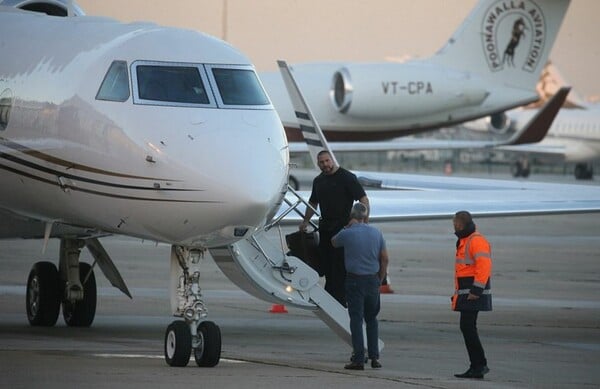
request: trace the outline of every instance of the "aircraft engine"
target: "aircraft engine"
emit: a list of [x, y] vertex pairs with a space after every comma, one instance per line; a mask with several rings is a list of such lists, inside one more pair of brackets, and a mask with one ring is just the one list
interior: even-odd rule
[[433, 114], [465, 107], [480, 105], [489, 94], [479, 79], [468, 73], [463, 72], [442, 70], [434, 66], [390, 63], [391, 64], [358, 64], [346, 65], [334, 73], [330, 90], [330, 100], [333, 106], [339, 113], [358, 118], [373, 119], [400, 119], [429, 114]]
[[60, 16], [64, 17], [69, 16], [81, 16], [86, 14], [83, 11], [74, 1], [62, 0], [0, 0], [0, 5], [5, 6], [9, 6], [29, 11], [44, 13], [51, 16]]
[[486, 118], [487, 130], [495, 134], [505, 134], [509, 132], [513, 127], [513, 123], [511, 119], [503, 112], [499, 112], [501, 113], [496, 113], [491, 115]]

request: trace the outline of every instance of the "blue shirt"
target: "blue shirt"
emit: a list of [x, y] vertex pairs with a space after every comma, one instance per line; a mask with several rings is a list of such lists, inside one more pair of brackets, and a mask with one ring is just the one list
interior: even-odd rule
[[359, 275], [365, 275], [378, 273], [380, 268], [380, 253], [387, 248], [381, 231], [376, 228], [364, 223], [356, 223], [348, 227], [343, 229], [332, 238], [334, 247], [344, 247], [344, 261], [347, 272]]

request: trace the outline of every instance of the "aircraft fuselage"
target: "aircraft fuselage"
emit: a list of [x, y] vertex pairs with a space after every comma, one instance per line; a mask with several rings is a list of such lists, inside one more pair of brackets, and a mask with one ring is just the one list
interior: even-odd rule
[[[226, 43], [198, 32], [163, 27], [148, 23], [122, 24], [109, 19], [85, 17], [61, 18], [16, 11], [0, 12], [2, 56], [0, 60], [0, 193], [2, 207], [16, 214], [38, 220], [62, 223], [103, 232], [122, 234], [193, 247], [207, 247], [234, 242], [261, 225], [279, 203], [287, 181], [288, 157], [287, 141], [279, 119], [261, 86], [248, 59]], [[162, 78], [167, 94], [149, 90], [151, 81]]]

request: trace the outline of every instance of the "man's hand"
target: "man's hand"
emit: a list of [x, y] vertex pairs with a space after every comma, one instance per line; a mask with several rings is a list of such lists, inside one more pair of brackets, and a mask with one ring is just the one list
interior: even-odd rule
[[480, 298], [480, 297], [471, 293], [469, 293], [467, 297], [467, 300], [476, 300]]
[[299, 230], [305, 232], [307, 230], [308, 222], [309, 221], [302, 221], [302, 222], [299, 226]]

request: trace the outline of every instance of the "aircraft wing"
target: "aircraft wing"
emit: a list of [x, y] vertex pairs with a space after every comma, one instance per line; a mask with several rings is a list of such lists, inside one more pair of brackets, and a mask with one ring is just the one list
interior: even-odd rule
[[[497, 217], [600, 212], [600, 186], [593, 185], [560, 184], [522, 181], [482, 179], [455, 177], [386, 173], [364, 172], [354, 171], [361, 180], [367, 177], [371, 184], [379, 182], [380, 187], [397, 188], [393, 190], [367, 190], [371, 208], [369, 219], [373, 222], [446, 219], [450, 220], [456, 211], [467, 210], [477, 217]], [[293, 225], [301, 222], [300, 216], [291, 213], [283, 219], [284, 223]], [[308, 199], [310, 192], [297, 192], [303, 199]], [[294, 201], [294, 194], [290, 191], [288, 201]], [[302, 205], [298, 210], [304, 213]]]
[[502, 146], [497, 148], [500, 150], [517, 152], [522, 153], [541, 154], [558, 156], [562, 156], [564, 157], [567, 152], [567, 146], [563, 144], [537, 143], [535, 144], [529, 144], [510, 146]]
[[[488, 141], [448, 140], [416, 139], [399, 138], [391, 141], [375, 142], [327, 142], [331, 151], [347, 152], [382, 151], [399, 151], [445, 149], [462, 149], [501, 148], [509, 146], [533, 144], [542, 141], [548, 132], [556, 116], [570, 91], [570, 87], [562, 87], [529, 121], [522, 129], [506, 140]], [[318, 141], [316, 145], [303, 142], [290, 142], [289, 146], [292, 153], [308, 152], [312, 147], [325, 148], [322, 141]], [[313, 127], [301, 124], [301, 128]], [[523, 150], [519, 146], [514, 150]], [[297, 116], [299, 111], [296, 109]], [[314, 134], [313, 130], [310, 135]]]

